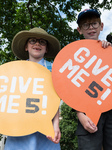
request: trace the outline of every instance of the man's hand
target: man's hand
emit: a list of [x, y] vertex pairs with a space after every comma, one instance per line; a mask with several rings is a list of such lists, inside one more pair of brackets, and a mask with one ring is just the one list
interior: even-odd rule
[[90, 118], [85, 115], [85, 114], [81, 112], [77, 112], [77, 115], [80, 122], [84, 128], [86, 130], [91, 133], [93, 133], [97, 131], [98, 130], [96, 125], [92, 122]]

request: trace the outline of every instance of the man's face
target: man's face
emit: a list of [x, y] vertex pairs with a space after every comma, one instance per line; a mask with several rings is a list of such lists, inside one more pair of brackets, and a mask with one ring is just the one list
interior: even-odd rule
[[98, 38], [101, 30], [102, 32], [103, 28], [103, 23], [98, 22], [100, 21], [95, 20], [91, 20], [91, 21], [88, 20], [85, 22], [79, 27], [77, 29], [80, 34], [84, 34], [83, 35], [85, 39], [89, 39], [98, 40]]

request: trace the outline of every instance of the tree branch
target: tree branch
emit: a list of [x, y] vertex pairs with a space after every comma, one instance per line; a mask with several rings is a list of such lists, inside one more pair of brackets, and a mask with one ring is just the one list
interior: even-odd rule
[[59, 11], [56, 6], [55, 6], [51, 3], [49, 1], [49, 3], [56, 11], [56, 13], [57, 11], [61, 20], [62, 18]]
[[32, 15], [29, 7], [31, 2], [31, 0], [29, 0], [27, 4], [27, 7], [29, 12], [31, 24], [31, 28], [33, 28], [32, 19]]

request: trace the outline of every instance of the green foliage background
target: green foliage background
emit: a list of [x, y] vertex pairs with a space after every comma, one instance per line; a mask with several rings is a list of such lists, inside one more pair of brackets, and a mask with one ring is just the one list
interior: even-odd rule
[[[90, 7], [100, 9], [98, 8], [111, 9], [112, 5], [112, 0], [109, 3], [107, 0], [103, 0], [101, 4], [98, 0], [69, 0], [26, 0], [22, 2], [23, 1], [17, 0], [0, 0], [0, 33], [1, 37], [0, 42], [0, 64], [16, 59], [12, 53], [11, 50], [11, 43], [13, 38], [16, 33], [22, 30], [25, 30], [30, 29], [34, 27], [40, 27], [44, 29], [49, 33], [57, 37], [59, 40], [61, 44], [62, 48], [69, 43], [79, 39], [82, 38], [78, 33], [76, 29], [73, 30], [69, 25], [68, 22], [76, 21], [76, 16], [77, 14], [85, 4], [90, 4]], [[3, 46], [5, 43], [6, 47], [3, 51]]]
[[61, 115], [62, 119], [60, 121], [61, 138], [60, 142], [61, 146], [61, 150], [78, 150], [77, 137], [75, 134], [77, 126], [77, 119], [76, 112], [70, 107], [63, 102], [63, 104], [61, 106]]
[[[16, 33], [22, 30], [28, 30], [34, 27], [40, 27], [46, 30], [48, 33], [53, 35], [59, 39], [62, 48], [68, 44], [79, 39], [82, 39], [83, 37], [79, 35], [76, 29], [73, 30], [69, 25], [68, 22], [76, 21], [77, 17], [76, 19], [77, 12], [80, 12], [81, 8], [86, 4], [90, 4], [90, 8], [95, 8], [100, 9], [98, 8], [108, 9], [108, 10], [112, 8], [112, 0], [108, 1], [109, 0], [102, 0], [101, 4], [99, 0], [27, 0], [23, 2], [19, 2], [16, 0], [0, 0], [0, 64], [1, 64], [18, 59], [12, 54], [11, 49], [11, 43], [13, 38]], [[76, 113], [68, 106], [64, 103], [61, 107], [61, 114], [62, 118], [60, 122], [60, 127], [62, 135], [61, 140], [61, 146], [62, 150], [77, 150], [77, 138], [75, 135], [75, 133], [77, 125], [77, 120]], [[4, 43], [5, 44], [5, 48], [3, 48]]]

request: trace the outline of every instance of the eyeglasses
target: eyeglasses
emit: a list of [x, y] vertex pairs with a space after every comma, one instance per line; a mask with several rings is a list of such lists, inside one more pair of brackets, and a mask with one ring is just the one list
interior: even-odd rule
[[27, 41], [32, 45], [33, 45], [37, 42], [39, 42], [40, 45], [45, 46], [47, 45], [47, 41], [43, 39], [40, 39], [32, 38]]
[[85, 23], [81, 25], [83, 26], [81, 26], [84, 30], [88, 30], [90, 28], [90, 24], [94, 29], [97, 29], [99, 26], [99, 22], [94, 22], [92, 23]]

